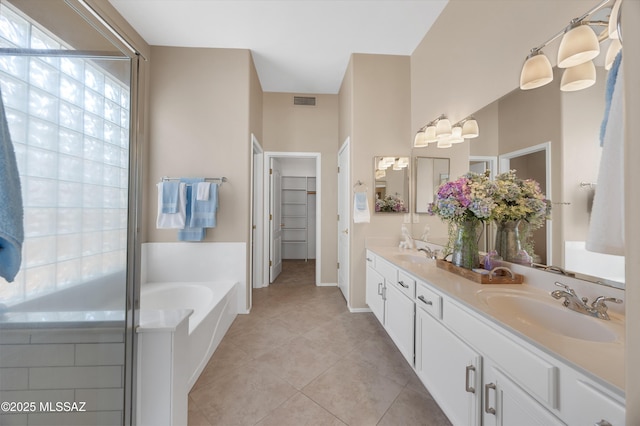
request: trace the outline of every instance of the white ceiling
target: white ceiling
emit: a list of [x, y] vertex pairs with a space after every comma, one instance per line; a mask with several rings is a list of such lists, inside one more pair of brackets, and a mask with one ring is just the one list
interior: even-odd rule
[[339, 90], [351, 53], [411, 55], [446, 5], [446, 0], [168, 0], [108, 0], [150, 45], [168, 46], [251, 49], [263, 91], [315, 94], [336, 94]]

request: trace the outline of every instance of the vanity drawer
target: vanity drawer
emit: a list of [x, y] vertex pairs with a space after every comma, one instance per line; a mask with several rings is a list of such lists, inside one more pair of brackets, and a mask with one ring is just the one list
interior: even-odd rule
[[416, 288], [416, 305], [437, 319], [442, 319], [442, 297], [429, 288], [422, 282], [418, 281]]
[[416, 288], [416, 280], [411, 276], [407, 274], [402, 271], [398, 271], [397, 288], [403, 293], [410, 298], [414, 300]]
[[380, 273], [386, 280], [393, 283], [397, 283], [398, 276], [398, 272], [397, 267], [392, 264], [381, 258], [377, 258], [375, 262], [375, 267], [376, 271]]
[[376, 268], [376, 256], [370, 252], [368, 250], [366, 253], [366, 265], [374, 269]]
[[462, 307], [447, 300], [445, 304], [444, 323], [465, 341], [493, 360], [498, 366], [520, 386], [545, 405], [554, 409], [558, 409], [558, 368], [535, 354], [532, 350], [519, 343], [515, 342], [509, 335], [491, 326], [468, 312]]

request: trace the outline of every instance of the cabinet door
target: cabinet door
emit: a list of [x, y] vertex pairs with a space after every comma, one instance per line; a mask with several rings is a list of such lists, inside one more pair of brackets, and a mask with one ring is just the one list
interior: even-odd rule
[[573, 407], [570, 423], [574, 424], [595, 425], [600, 424], [604, 425], [609, 424], [615, 426], [625, 424], [625, 408], [622, 401], [618, 401], [607, 395], [593, 384], [583, 380], [577, 380], [571, 396], [574, 400], [571, 403]]
[[374, 314], [378, 319], [384, 326], [384, 303], [383, 296], [385, 281], [381, 274], [380, 274], [368, 265], [366, 268], [366, 302]]
[[438, 321], [422, 309], [416, 308], [416, 372], [441, 408], [454, 425], [480, 425], [481, 366], [482, 360], [480, 355], [454, 335]]
[[387, 282], [385, 296], [385, 329], [403, 355], [412, 367], [414, 364], [414, 315], [415, 305], [414, 301], [406, 296], [397, 288], [395, 284]]
[[490, 426], [508, 426], [512, 425], [527, 426], [550, 426], [563, 425], [565, 424], [500, 371], [491, 365], [485, 365], [484, 374], [484, 392], [483, 425]]

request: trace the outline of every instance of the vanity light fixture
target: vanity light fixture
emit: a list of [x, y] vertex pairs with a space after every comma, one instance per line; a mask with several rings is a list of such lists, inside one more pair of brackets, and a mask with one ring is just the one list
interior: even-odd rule
[[[600, 54], [600, 43], [608, 37], [613, 38], [619, 34], [619, 9], [621, 0], [603, 0], [581, 16], [570, 21], [569, 25], [539, 46], [532, 48], [523, 65], [520, 78], [520, 89], [527, 90], [543, 86], [553, 80], [552, 65], [541, 50], [557, 39], [562, 37], [557, 55], [557, 64], [559, 68], [566, 68], [562, 78], [561, 90], [566, 91], [580, 90], [595, 84], [595, 74], [591, 73], [593, 65], [592, 60]], [[609, 5], [613, 5], [608, 21], [588, 20], [593, 14]], [[607, 26], [608, 30], [598, 36], [591, 26]], [[611, 49], [616, 49], [614, 45]]]
[[414, 139], [414, 148], [424, 147], [433, 142], [437, 142], [437, 148], [446, 148], [450, 147], [455, 143], [460, 143], [467, 139], [478, 137], [479, 133], [478, 124], [474, 117], [468, 117], [456, 123], [452, 126], [450, 120], [443, 114], [419, 129]]
[[477, 121], [474, 117], [468, 117], [457, 124], [462, 124], [462, 138], [468, 139], [475, 138], [479, 136], [479, 129]]
[[553, 80], [553, 71], [550, 61], [542, 51], [534, 48], [527, 57], [521, 71], [520, 80], [520, 88], [523, 90], [527, 90], [537, 88], [547, 84]]
[[452, 133], [449, 139], [452, 144], [460, 143], [464, 142], [464, 138], [462, 136], [462, 128], [463, 127], [458, 124], [457, 124], [452, 127]]
[[557, 64], [559, 68], [565, 68], [574, 67], [592, 60], [600, 54], [600, 47], [598, 38], [595, 32], [588, 24], [588, 22], [574, 20], [567, 28], [562, 38], [558, 52]]
[[452, 142], [450, 137], [445, 137], [447, 138], [442, 138], [437, 141], [437, 148], [448, 148], [452, 147]]
[[568, 68], [564, 72], [562, 76], [560, 90], [563, 91], [575, 91], [587, 88], [595, 84], [596, 78], [596, 70], [593, 61], [590, 61]]
[[610, 44], [607, 50], [605, 62], [605, 70], [610, 70], [616, 57], [618, 53], [622, 48], [622, 46], [619, 39], [612, 39]]
[[433, 124], [428, 124], [425, 130], [425, 138], [427, 143], [430, 143], [437, 142], [436, 130], [436, 126]]
[[426, 127], [422, 127], [416, 134], [414, 141], [414, 147], [418, 148], [422, 147], [426, 147], [428, 144], [426, 136]]
[[438, 140], [443, 137], [450, 136], [452, 133], [452, 128], [451, 124], [449, 120], [445, 115], [442, 115], [437, 119], [435, 133]]

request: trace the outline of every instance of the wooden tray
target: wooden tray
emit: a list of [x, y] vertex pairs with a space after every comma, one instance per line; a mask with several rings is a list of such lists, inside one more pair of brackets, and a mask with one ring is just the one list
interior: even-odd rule
[[480, 284], [521, 284], [524, 280], [524, 276], [519, 274], [513, 274], [513, 278], [505, 271], [501, 269], [496, 271], [493, 275], [489, 274], [483, 274], [451, 264], [451, 262], [440, 259], [436, 260], [437, 267], [448, 271]]

